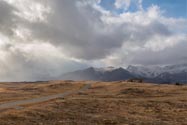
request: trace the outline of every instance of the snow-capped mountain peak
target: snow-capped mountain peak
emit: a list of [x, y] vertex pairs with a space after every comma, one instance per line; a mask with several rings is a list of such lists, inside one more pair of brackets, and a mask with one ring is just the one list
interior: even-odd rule
[[162, 70], [161, 67], [155, 66], [150, 67], [138, 66], [129, 66], [127, 69], [128, 71], [132, 73], [138, 75], [136, 76], [147, 77], [152, 77], [150, 78], [157, 76], [161, 71]]
[[176, 65], [160, 66], [130, 66], [126, 69], [130, 72], [137, 75], [138, 76], [144, 77], [151, 78], [155, 77], [163, 73], [175, 74], [176, 73], [187, 72], [187, 64], [178, 64]]
[[172, 73], [186, 72], [187, 72], [187, 64], [176, 64], [178, 65], [173, 65], [165, 66], [164, 69], [166, 71], [169, 73], [174, 74]]

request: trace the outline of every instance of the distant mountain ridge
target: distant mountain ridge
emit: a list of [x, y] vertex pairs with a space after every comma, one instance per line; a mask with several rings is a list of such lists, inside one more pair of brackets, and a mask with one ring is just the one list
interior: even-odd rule
[[74, 72], [67, 73], [62, 76], [63, 79], [78, 80], [90, 80], [107, 81], [115, 81], [127, 79], [134, 77], [130, 72], [122, 68], [115, 68], [108, 70], [107, 70], [104, 68], [97, 68], [91, 67], [83, 70], [79, 70]]
[[91, 67], [83, 70], [79, 70], [62, 75], [62, 79], [75, 80], [88, 80], [107, 81], [113, 81], [126, 80], [134, 78], [140, 78], [145, 80], [143, 81], [158, 83], [174, 83], [176, 82], [187, 83], [187, 64], [177, 64], [179, 65], [160, 66], [146, 66], [148, 67], [142, 66], [129, 66], [125, 69], [121, 67], [117, 68], [114, 67], [98, 68]]

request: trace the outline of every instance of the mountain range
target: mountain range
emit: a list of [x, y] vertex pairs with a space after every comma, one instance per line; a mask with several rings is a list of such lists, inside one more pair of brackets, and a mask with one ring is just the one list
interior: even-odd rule
[[112, 67], [100, 68], [90, 67], [86, 69], [74, 71], [75, 72], [70, 72], [62, 75], [61, 77], [62, 79], [71, 80], [87, 80], [106, 81], [116, 81], [132, 79], [137, 78], [142, 79], [146, 82], [161, 83], [174, 83], [178, 82], [183, 83], [187, 83], [187, 64], [176, 64], [178, 65], [159, 66], [131, 66], [131, 65], [126, 68], [119, 67], [119, 68]]

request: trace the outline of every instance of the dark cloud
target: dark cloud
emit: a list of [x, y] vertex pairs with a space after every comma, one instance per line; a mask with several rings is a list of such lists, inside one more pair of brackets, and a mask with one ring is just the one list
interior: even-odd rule
[[7, 35], [13, 35], [13, 27], [17, 26], [16, 25], [16, 19], [17, 21], [16, 17], [17, 18], [14, 14], [13, 12], [16, 11], [16, 8], [15, 8], [7, 3], [8, 2], [2, 1], [0, 1], [0, 32]]
[[52, 7], [53, 13], [48, 15], [48, 22], [44, 24], [45, 23], [31, 23], [30, 25], [26, 25], [31, 29], [33, 36], [42, 40], [52, 42], [50, 43], [56, 46], [60, 46], [66, 54], [72, 57], [90, 60], [98, 59], [103, 58], [110, 54], [112, 50], [122, 47], [123, 41], [122, 32], [118, 31], [122, 29], [112, 28], [108, 28], [101, 19], [102, 13], [95, 9], [86, 2], [84, 6], [83, 3], [78, 3], [74, 1], [64, 0], [56, 0], [51, 3]]

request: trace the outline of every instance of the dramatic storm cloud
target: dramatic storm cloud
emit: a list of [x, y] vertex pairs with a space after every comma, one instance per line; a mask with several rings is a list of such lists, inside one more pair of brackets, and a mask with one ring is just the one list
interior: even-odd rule
[[83, 0], [0, 0], [0, 81], [17, 80], [45, 80], [57, 78], [60, 78], [62, 73], [86, 67], [91, 65], [102, 66], [126, 66], [130, 64], [139, 65], [163, 65], [187, 62], [187, 21], [185, 16], [180, 17], [174, 16], [168, 16], [164, 10], [157, 5], [152, 4], [147, 7], [142, 6], [144, 1], [140, 0], [117, 0], [113, 2], [105, 0], [91, 0], [87, 1]]

